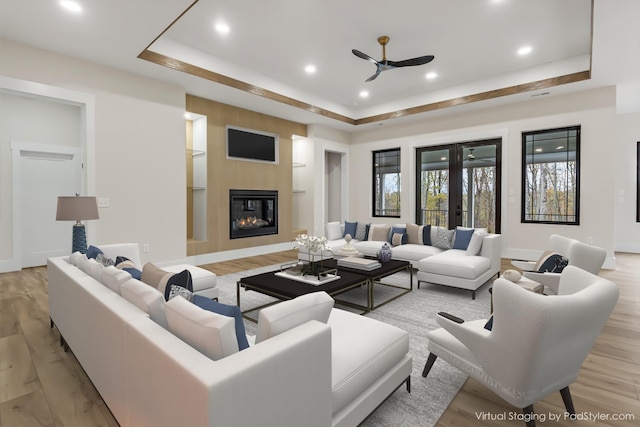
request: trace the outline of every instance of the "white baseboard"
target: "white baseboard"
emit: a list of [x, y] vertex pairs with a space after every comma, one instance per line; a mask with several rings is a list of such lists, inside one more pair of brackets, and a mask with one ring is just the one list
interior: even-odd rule
[[293, 249], [293, 243], [291, 242], [281, 243], [234, 250], [217, 252], [205, 254], [201, 254], [191, 257], [194, 261], [190, 264], [199, 265], [208, 264], [218, 262], [242, 258], [267, 254], [277, 252], [285, 251]]

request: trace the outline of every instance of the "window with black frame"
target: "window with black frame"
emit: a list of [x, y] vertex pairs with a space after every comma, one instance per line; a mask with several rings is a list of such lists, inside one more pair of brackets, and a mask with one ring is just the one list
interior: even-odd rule
[[579, 225], [579, 216], [580, 140], [580, 125], [563, 128], [526, 132], [522, 132], [522, 198], [521, 221], [525, 223], [541, 223]]
[[386, 150], [374, 151], [373, 155], [373, 217], [400, 217], [400, 199], [401, 179], [400, 148]]

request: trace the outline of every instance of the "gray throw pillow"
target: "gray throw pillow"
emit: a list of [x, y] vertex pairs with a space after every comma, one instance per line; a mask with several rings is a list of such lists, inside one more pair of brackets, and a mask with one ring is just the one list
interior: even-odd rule
[[451, 249], [452, 242], [452, 238], [455, 230], [448, 230], [443, 227], [437, 227], [435, 240], [432, 242], [432, 246], [442, 249]]

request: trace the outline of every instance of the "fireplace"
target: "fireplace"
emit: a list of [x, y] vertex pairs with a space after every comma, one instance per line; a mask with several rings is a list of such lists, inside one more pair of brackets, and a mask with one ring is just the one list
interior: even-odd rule
[[278, 191], [262, 190], [230, 190], [229, 194], [230, 218], [230, 239], [249, 237], [274, 234], [278, 234]]

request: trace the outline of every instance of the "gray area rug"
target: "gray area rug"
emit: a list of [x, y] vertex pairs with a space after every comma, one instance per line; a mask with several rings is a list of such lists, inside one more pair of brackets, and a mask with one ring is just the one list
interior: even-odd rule
[[[490, 295], [488, 291], [490, 284], [486, 284], [476, 292], [476, 300], [471, 300], [471, 292], [449, 287], [421, 283], [421, 288], [417, 290], [417, 279], [413, 273], [414, 287], [413, 291], [370, 312], [367, 316], [401, 328], [410, 334], [410, 349], [413, 359], [411, 394], [407, 393], [404, 386], [398, 389], [361, 425], [365, 427], [416, 426], [425, 427], [434, 426], [468, 377], [444, 361], [436, 361], [427, 378], [423, 378], [421, 374], [428, 354], [426, 334], [431, 330], [438, 328], [435, 318], [436, 312], [445, 311], [467, 320], [488, 318], [490, 311]], [[240, 278], [265, 272], [277, 270], [279, 266], [269, 266], [218, 277], [218, 286], [220, 290], [220, 302], [228, 304], [236, 304], [236, 283]], [[241, 309], [245, 310], [274, 300], [257, 292], [241, 290]], [[375, 286], [375, 303], [380, 304], [400, 292], [394, 288], [382, 286]], [[366, 305], [366, 291], [362, 287], [343, 294], [338, 298]], [[409, 286], [409, 272], [403, 271], [388, 277], [382, 282], [403, 286]], [[255, 334], [256, 327], [255, 323], [245, 320], [245, 327], [248, 334]], [[337, 304], [336, 307], [348, 309]]]

